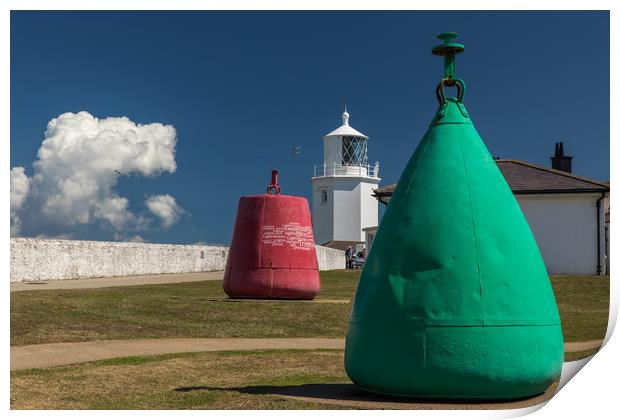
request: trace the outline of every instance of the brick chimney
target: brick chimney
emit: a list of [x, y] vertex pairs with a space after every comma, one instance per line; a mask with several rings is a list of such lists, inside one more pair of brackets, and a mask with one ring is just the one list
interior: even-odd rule
[[572, 162], [573, 156], [564, 156], [564, 149], [563, 142], [555, 142], [555, 155], [551, 158], [552, 168], [558, 170], [570, 173], [572, 172]]

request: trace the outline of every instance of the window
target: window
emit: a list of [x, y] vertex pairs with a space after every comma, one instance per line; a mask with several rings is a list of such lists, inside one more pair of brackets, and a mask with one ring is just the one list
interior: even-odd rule
[[367, 166], [367, 140], [361, 137], [347, 136], [342, 137], [342, 165], [352, 165]]
[[327, 189], [324, 189], [320, 190], [320, 200], [321, 204], [326, 204], [328, 200], [328, 193]]
[[367, 233], [367, 237], [366, 244], [367, 249], [370, 249], [371, 246], [375, 235], [370, 233]]

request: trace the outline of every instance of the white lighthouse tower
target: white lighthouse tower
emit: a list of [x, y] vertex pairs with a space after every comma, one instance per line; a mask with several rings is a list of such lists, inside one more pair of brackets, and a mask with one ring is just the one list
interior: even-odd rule
[[312, 215], [315, 239], [319, 245], [332, 241], [364, 241], [363, 228], [378, 226], [378, 202], [372, 195], [380, 180], [378, 176], [379, 164], [368, 165], [367, 144], [369, 138], [349, 125], [349, 115], [345, 109], [340, 127], [323, 137], [324, 143], [324, 160], [322, 165], [315, 166], [314, 175], [311, 179], [313, 192]]

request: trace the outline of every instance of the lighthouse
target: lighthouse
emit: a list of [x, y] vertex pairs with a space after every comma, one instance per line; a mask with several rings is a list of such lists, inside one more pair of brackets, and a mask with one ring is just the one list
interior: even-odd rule
[[378, 202], [372, 195], [379, 182], [379, 162], [368, 165], [368, 151], [367, 146], [369, 137], [350, 126], [349, 121], [350, 116], [345, 107], [342, 117], [342, 125], [323, 137], [323, 164], [314, 166], [314, 175], [311, 179], [312, 187], [312, 217], [315, 239], [318, 244], [324, 244], [331, 241], [344, 241], [359, 242], [364, 241], [363, 228], [377, 226], [378, 222]]

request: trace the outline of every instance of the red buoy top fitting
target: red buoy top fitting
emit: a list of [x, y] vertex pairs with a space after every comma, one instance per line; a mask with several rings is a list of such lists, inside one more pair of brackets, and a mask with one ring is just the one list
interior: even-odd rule
[[[281, 189], [278, 183], [278, 171], [274, 169], [274, 170], [271, 171], [271, 182], [267, 188], [267, 194], [274, 195], [279, 195], [281, 191]], [[272, 191], [276, 191], [274, 192], [272, 194]]]

